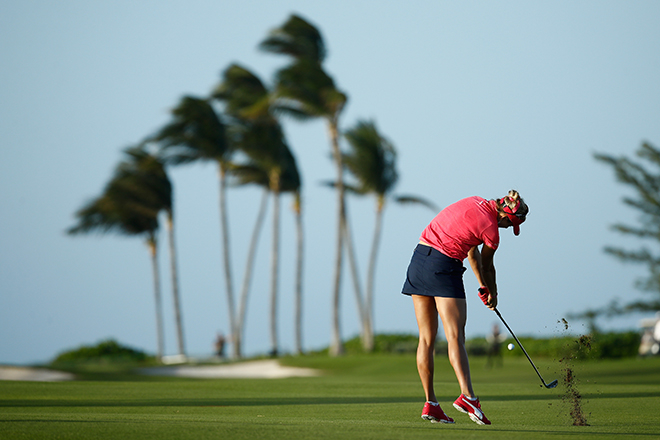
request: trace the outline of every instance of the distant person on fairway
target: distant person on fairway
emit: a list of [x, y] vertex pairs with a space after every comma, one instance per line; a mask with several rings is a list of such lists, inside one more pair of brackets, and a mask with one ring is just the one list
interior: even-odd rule
[[220, 359], [224, 359], [224, 354], [226, 342], [226, 340], [223, 334], [221, 333], [217, 333], [215, 343], [214, 342], [216, 356], [220, 358]]
[[462, 392], [453, 404], [456, 409], [467, 414], [475, 423], [490, 425], [472, 388], [468, 357], [465, 347], [465, 328], [467, 317], [466, 296], [463, 281], [463, 260], [467, 258], [480, 286], [479, 297], [491, 311], [497, 306], [497, 293], [496, 278], [493, 256], [499, 244], [499, 228], [513, 227], [514, 234], [518, 235], [529, 210], [517, 191], [511, 190], [505, 197], [494, 200], [487, 200], [477, 196], [465, 198], [443, 209], [422, 232], [419, 243], [415, 249], [409, 265], [402, 293], [412, 297], [419, 330], [419, 340], [417, 352], [417, 367], [426, 398], [422, 414], [422, 419], [443, 423], [454, 423], [453, 419], [447, 416], [438, 404], [433, 385], [434, 367], [434, 350], [439, 315], [448, 344], [448, 355]]
[[500, 333], [499, 324], [493, 324], [492, 332], [486, 339], [488, 343], [486, 368], [489, 368], [498, 364], [502, 367], [503, 361], [502, 357], [501, 348], [502, 342], [507, 339]]

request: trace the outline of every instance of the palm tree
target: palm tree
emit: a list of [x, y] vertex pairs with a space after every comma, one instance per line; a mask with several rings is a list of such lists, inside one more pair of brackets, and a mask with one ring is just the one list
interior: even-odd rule
[[176, 249], [174, 231], [173, 190], [163, 164], [157, 156], [147, 151], [145, 145], [143, 144], [137, 147], [131, 148], [125, 150], [126, 159], [119, 164], [116, 171], [115, 185], [119, 186], [119, 190], [131, 195], [141, 205], [152, 209], [163, 210], [166, 214], [172, 284], [172, 288], [177, 336], [178, 354], [184, 356], [186, 355], [183, 331], [183, 324], [180, 300]]
[[270, 302], [271, 326], [270, 330], [271, 338], [271, 355], [276, 356], [278, 351], [277, 301], [278, 297], [279, 261], [280, 212], [281, 176], [283, 172], [283, 161], [282, 157], [288, 149], [283, 137], [283, 133], [277, 123], [260, 123], [246, 123], [239, 142], [240, 148], [245, 153], [268, 174], [268, 186], [273, 198], [273, 214], [271, 260], [271, 275]]
[[339, 314], [339, 292], [341, 279], [343, 236], [344, 225], [346, 221], [344, 195], [342, 158], [339, 146], [339, 138], [338, 121], [348, 97], [336, 87], [334, 81], [323, 69], [322, 64], [326, 54], [325, 46], [320, 33], [314, 26], [299, 16], [292, 15], [282, 27], [272, 30], [269, 36], [260, 45], [261, 49], [268, 52], [290, 56], [293, 60], [292, 64], [283, 68], [276, 73], [275, 107], [277, 111], [289, 114], [299, 119], [322, 118], [327, 121], [333, 158], [337, 168], [338, 228], [336, 245], [335, 274], [333, 282], [333, 331], [330, 351], [332, 355], [340, 355], [343, 351], [340, 331]]
[[157, 255], [157, 232], [159, 227], [158, 216], [159, 209], [146, 206], [132, 193], [125, 190], [125, 185], [118, 180], [127, 176], [123, 173], [117, 173], [113, 179], [108, 183], [102, 195], [85, 204], [81, 209], [76, 212], [77, 224], [68, 229], [67, 233], [71, 235], [84, 234], [94, 232], [103, 233], [114, 232], [126, 235], [143, 235], [151, 257], [155, 301], [157, 344], [157, 355], [160, 360], [164, 354], [164, 345], [161, 296]]
[[[373, 194], [376, 199], [376, 215], [368, 268], [362, 322], [363, 326], [362, 337], [363, 346], [366, 351], [372, 351], [374, 347], [373, 316], [373, 305], [376, 262], [381, 236], [383, 214], [388, 195], [394, 187], [398, 179], [398, 174], [396, 170], [396, 152], [394, 146], [380, 134], [374, 122], [370, 121], [359, 121], [354, 128], [347, 130], [344, 134], [350, 147], [349, 151], [343, 154], [343, 162], [357, 183], [350, 186], [351, 192], [362, 195]], [[432, 204], [419, 197], [407, 196], [399, 196], [396, 200], [402, 203], [419, 203], [434, 209]], [[352, 250], [352, 244], [349, 233], [348, 247]]]
[[[229, 230], [226, 205], [226, 183], [227, 173], [231, 163], [231, 156], [233, 152], [232, 144], [228, 142], [225, 125], [207, 100], [185, 95], [172, 111], [173, 120], [150, 139], [159, 143], [161, 147], [161, 152], [166, 163], [176, 165], [188, 163], [200, 160], [212, 160], [217, 163], [219, 175], [219, 200], [222, 246], [230, 329], [236, 328], [233, 287], [230, 256]], [[236, 344], [232, 344], [234, 357], [239, 357]]]
[[286, 167], [295, 162], [286, 142], [281, 126], [271, 111], [270, 102], [271, 93], [257, 76], [244, 67], [234, 64], [224, 71], [222, 81], [213, 93], [213, 97], [225, 103], [225, 113], [232, 118], [232, 126], [231, 137], [237, 148], [247, 155], [252, 165], [265, 173], [270, 191], [273, 197], [273, 225], [271, 259], [271, 295], [270, 299], [271, 309], [271, 354], [275, 356], [278, 352], [277, 321], [277, 308], [279, 269], [279, 247], [280, 195], [282, 191], [282, 178]]
[[[257, 217], [250, 242], [237, 314], [237, 327], [234, 331], [234, 341], [241, 347], [246, 315], [247, 303], [258, 239], [263, 223], [270, 189], [268, 171], [257, 163], [249, 162], [245, 164], [234, 164], [230, 169], [231, 184], [238, 186], [254, 184], [264, 189]], [[281, 175], [281, 192], [291, 192], [295, 195], [293, 208], [296, 219], [297, 241], [296, 251], [295, 304], [294, 314], [296, 326], [295, 333], [295, 349], [298, 354], [302, 354], [302, 266], [303, 238], [301, 197], [300, 192], [301, 185], [300, 178], [293, 156], [291, 155]]]
[[248, 163], [240, 165], [236, 164], [232, 165], [229, 172], [231, 185], [240, 186], [254, 184], [263, 188], [263, 192], [257, 217], [252, 233], [246, 261], [242, 285], [239, 300], [238, 309], [236, 313], [235, 328], [232, 329], [233, 339], [238, 357], [242, 356], [242, 350], [243, 336], [246, 318], [249, 289], [252, 278], [252, 271], [254, 264], [259, 236], [265, 217], [269, 193], [267, 173], [257, 165]]
[[294, 199], [292, 207], [295, 216], [296, 230], [296, 269], [294, 294], [295, 302], [294, 311], [295, 333], [295, 351], [298, 355], [303, 353], [302, 334], [302, 306], [303, 290], [302, 286], [303, 276], [304, 233], [302, 219], [302, 200], [301, 191], [302, 185], [301, 178], [295, 158], [289, 150], [283, 159], [282, 173], [280, 177], [281, 186], [280, 188], [282, 192], [292, 193]]

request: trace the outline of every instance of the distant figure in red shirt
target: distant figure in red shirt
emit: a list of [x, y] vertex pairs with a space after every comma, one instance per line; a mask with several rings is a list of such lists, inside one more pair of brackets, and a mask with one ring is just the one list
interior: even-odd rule
[[438, 404], [433, 385], [434, 365], [434, 346], [440, 317], [448, 344], [448, 355], [462, 392], [453, 404], [456, 409], [469, 415], [474, 422], [487, 425], [491, 424], [482, 411], [480, 403], [472, 388], [468, 357], [465, 348], [465, 329], [467, 313], [463, 275], [466, 269], [462, 261], [467, 258], [480, 286], [479, 296], [487, 307], [492, 310], [497, 306], [497, 293], [496, 276], [493, 258], [499, 244], [499, 228], [513, 227], [515, 236], [520, 234], [520, 226], [526, 219], [529, 209], [517, 191], [511, 190], [504, 198], [488, 200], [476, 196], [465, 198], [443, 209], [423, 231], [409, 265], [402, 293], [412, 297], [419, 330], [419, 342], [417, 352], [417, 367], [426, 397], [422, 418], [441, 423], [454, 423], [453, 419], [447, 416]]

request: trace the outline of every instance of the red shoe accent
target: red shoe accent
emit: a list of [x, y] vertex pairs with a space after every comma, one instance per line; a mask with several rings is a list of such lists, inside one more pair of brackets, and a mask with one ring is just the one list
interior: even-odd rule
[[486, 417], [482, 411], [480, 403], [478, 399], [473, 401], [467, 398], [462, 394], [456, 400], [453, 405], [456, 409], [464, 413], [467, 413], [472, 420], [473, 421], [478, 424], [485, 425], [490, 425], [491, 423]]
[[424, 406], [423, 411], [421, 417], [426, 420], [429, 420], [433, 423], [444, 423], [453, 424], [454, 420], [446, 415], [439, 405], [437, 406], [432, 405], [427, 401]]

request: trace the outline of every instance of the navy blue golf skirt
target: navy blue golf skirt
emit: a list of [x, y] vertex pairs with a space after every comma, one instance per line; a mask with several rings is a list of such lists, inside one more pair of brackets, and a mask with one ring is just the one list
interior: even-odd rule
[[401, 293], [408, 295], [420, 295], [437, 297], [462, 298], [466, 297], [463, 281], [463, 274], [466, 269], [461, 261], [450, 257], [429, 246], [418, 244], [415, 249], [408, 268], [406, 280]]

